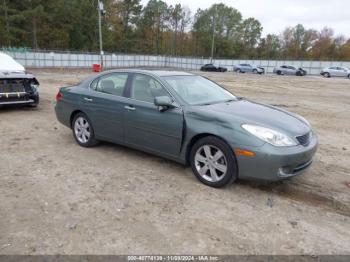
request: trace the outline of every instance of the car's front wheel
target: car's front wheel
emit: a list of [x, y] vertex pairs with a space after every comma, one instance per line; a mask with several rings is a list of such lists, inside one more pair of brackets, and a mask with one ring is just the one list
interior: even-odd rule
[[254, 69], [253, 72], [255, 74], [259, 73], [258, 72], [257, 69]]
[[193, 172], [200, 181], [205, 184], [209, 186], [219, 188], [227, 185], [232, 183], [236, 180], [238, 176], [237, 163], [232, 149], [225, 142], [218, 138], [213, 136], [208, 136], [196, 142], [192, 148], [190, 155], [190, 159], [191, 165]]
[[99, 142], [95, 139], [94, 130], [90, 121], [87, 116], [83, 113], [78, 113], [74, 118], [72, 122], [72, 128], [74, 137], [77, 142], [80, 146], [87, 147], [92, 147], [94, 146]]
[[348, 76], [348, 79], [350, 79], [350, 73]]
[[326, 72], [322, 75], [326, 78], [330, 78], [330, 76], [331, 78], [330, 73]]

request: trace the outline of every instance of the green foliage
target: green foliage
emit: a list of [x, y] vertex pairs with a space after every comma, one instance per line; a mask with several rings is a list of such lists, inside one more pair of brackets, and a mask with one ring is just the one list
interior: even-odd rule
[[[144, 6], [140, 5], [140, 0], [102, 0], [107, 12], [103, 17], [102, 26], [105, 51], [174, 55], [210, 57], [214, 36], [214, 57], [229, 58], [294, 59], [350, 60], [350, 40], [342, 36], [335, 37], [332, 29], [326, 27], [319, 32], [313, 29], [308, 29], [299, 24], [294, 27], [288, 27], [279, 35], [270, 34], [262, 37], [262, 26], [259, 21], [254, 18], [244, 19], [237, 9], [222, 4], [215, 4], [205, 10], [199, 9], [192, 17], [190, 10], [178, 4], [172, 6], [161, 0], [151, 0]], [[34, 49], [49, 49], [89, 51], [95, 51], [99, 50], [98, 35], [98, 21], [97, 0], [0, 0], [0, 46], [7, 47], [28, 47]]]

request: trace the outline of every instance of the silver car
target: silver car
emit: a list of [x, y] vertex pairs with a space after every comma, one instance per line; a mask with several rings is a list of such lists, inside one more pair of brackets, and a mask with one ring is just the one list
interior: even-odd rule
[[278, 75], [293, 75], [300, 76], [304, 76], [308, 73], [303, 69], [301, 68], [297, 68], [293, 66], [287, 65], [283, 65], [281, 66], [276, 68], [272, 71]]
[[350, 80], [350, 70], [347, 68], [343, 67], [339, 67], [333, 66], [335, 67], [330, 67], [322, 69], [320, 74], [325, 77], [327, 78], [334, 77], [348, 77]]
[[233, 71], [235, 72], [242, 73], [250, 73], [259, 74], [263, 74], [265, 73], [265, 69], [263, 67], [247, 64], [238, 64], [233, 67]]

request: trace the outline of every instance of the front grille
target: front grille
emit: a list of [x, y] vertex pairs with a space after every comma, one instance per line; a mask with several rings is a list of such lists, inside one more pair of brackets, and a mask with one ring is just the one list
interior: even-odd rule
[[297, 136], [296, 138], [301, 145], [306, 146], [310, 143], [312, 133], [311, 135], [311, 132], [310, 132], [306, 134], [301, 136]]
[[0, 93], [10, 93], [25, 92], [23, 80], [21, 79], [1, 79], [0, 82]]

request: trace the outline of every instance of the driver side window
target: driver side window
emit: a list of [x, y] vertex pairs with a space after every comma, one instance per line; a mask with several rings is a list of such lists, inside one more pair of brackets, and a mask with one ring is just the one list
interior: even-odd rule
[[169, 96], [169, 94], [159, 82], [155, 79], [147, 75], [137, 74], [136, 74], [132, 82], [131, 91], [131, 98], [137, 100], [150, 103], [154, 103], [154, 101], [155, 97], [162, 96]]

